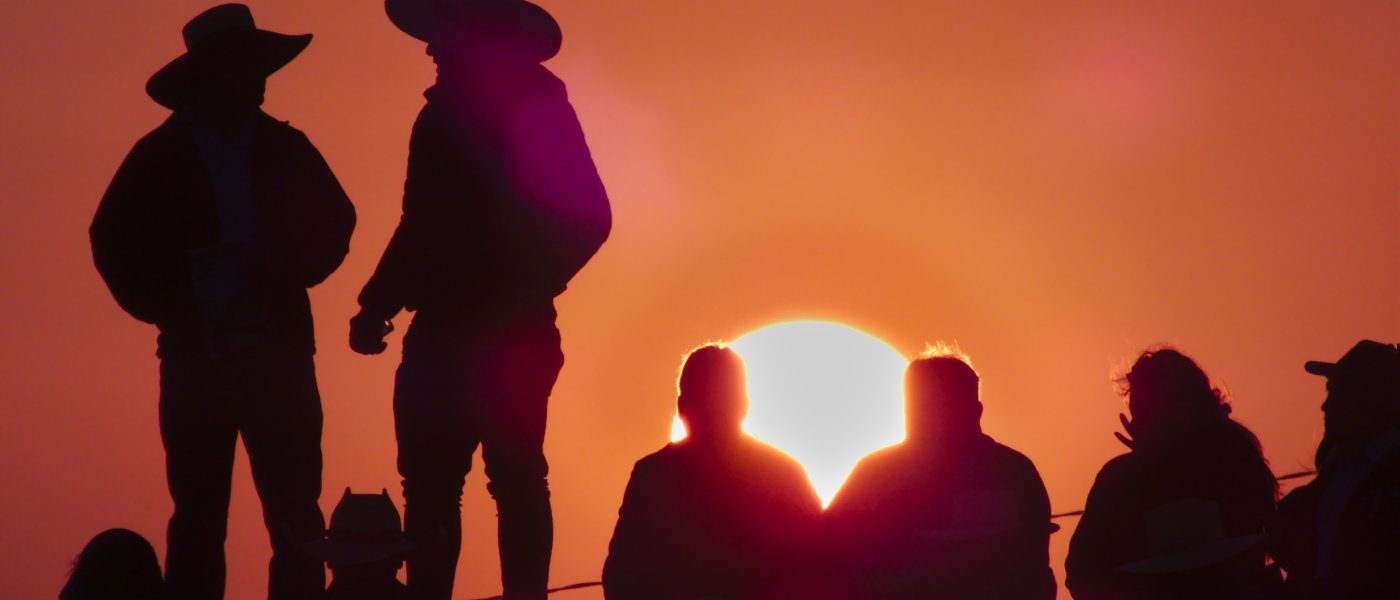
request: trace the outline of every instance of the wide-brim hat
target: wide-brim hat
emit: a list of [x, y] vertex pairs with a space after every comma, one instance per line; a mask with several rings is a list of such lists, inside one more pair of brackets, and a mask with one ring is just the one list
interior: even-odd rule
[[1265, 538], [1264, 533], [1205, 542], [1191, 548], [1172, 553], [1139, 560], [1117, 567], [1117, 571], [1133, 574], [1160, 574], [1185, 572], [1218, 564], [1233, 558], [1260, 544]]
[[1176, 573], [1194, 570], [1225, 562], [1256, 546], [1264, 540], [1264, 534], [1226, 536], [1220, 514], [1220, 507], [1217, 501], [1200, 498], [1186, 498], [1167, 503], [1144, 513], [1149, 548], [1146, 557], [1117, 567], [1116, 571], [1133, 574], [1155, 574]]
[[258, 29], [248, 7], [242, 4], [224, 4], [209, 9], [192, 19], [182, 30], [186, 52], [157, 71], [147, 82], [146, 90], [149, 96], [158, 103], [173, 110], [183, 104], [194, 87], [196, 76], [209, 67], [213, 57], [233, 57], [256, 73], [267, 77], [284, 67], [307, 47], [312, 38], [311, 34], [291, 35]]
[[308, 543], [304, 547], [308, 554], [333, 566], [350, 566], [402, 559], [417, 547], [404, 538], [398, 511], [385, 490], [378, 494], [353, 494], [348, 487], [332, 514], [325, 539]]
[[429, 44], [439, 43], [464, 35], [489, 36], [536, 62], [546, 61], [558, 53], [562, 44], [562, 33], [556, 20], [544, 8], [524, 0], [385, 0], [385, 11], [391, 22], [406, 34]]

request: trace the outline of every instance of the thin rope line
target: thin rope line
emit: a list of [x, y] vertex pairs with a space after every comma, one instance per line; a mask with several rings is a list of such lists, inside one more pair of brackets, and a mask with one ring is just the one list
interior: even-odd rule
[[[560, 587], [547, 590], [547, 593], [552, 594], [557, 592], [601, 586], [603, 582], [583, 582]], [[477, 599], [474, 600], [503, 600], [503, 596], [498, 595], [490, 597]]]

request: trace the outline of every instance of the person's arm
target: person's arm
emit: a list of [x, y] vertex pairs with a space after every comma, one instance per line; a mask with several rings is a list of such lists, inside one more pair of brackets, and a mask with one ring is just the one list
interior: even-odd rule
[[293, 246], [274, 249], [272, 265], [299, 286], [309, 288], [321, 283], [341, 265], [349, 250], [349, 243], [356, 221], [355, 209], [340, 183], [322, 155], [301, 132], [293, 130], [292, 135], [294, 143], [288, 156], [293, 162], [291, 173], [303, 179], [304, 187], [293, 219], [296, 230], [283, 241]]
[[1120, 511], [1118, 503], [1125, 501], [1115, 458], [1100, 471], [1086, 499], [1084, 512], [1081, 516], [1071, 539], [1065, 565], [1066, 573], [1066, 586], [1074, 599], [1081, 600], [1103, 598], [1117, 598], [1123, 578], [1115, 576], [1113, 569], [1127, 560], [1126, 550], [1120, 540], [1122, 532], [1118, 531], [1123, 525], [1117, 516]]
[[512, 112], [510, 126], [506, 128], [507, 165], [511, 167], [510, 179], [526, 201], [519, 216], [518, 230], [511, 235], [512, 254], [525, 268], [521, 274], [532, 279], [531, 286], [560, 292], [590, 260], [608, 238], [613, 222], [608, 196], [593, 160], [577, 116], [561, 84], [555, 82], [555, 87], [525, 96]]
[[411, 137], [401, 216], [400, 221], [374, 273], [358, 297], [362, 315], [380, 320], [390, 320], [406, 307], [410, 306], [422, 283], [419, 274], [425, 265], [434, 230], [432, 221], [445, 215], [435, 215], [436, 196], [445, 193], [439, 172], [439, 163], [445, 160], [440, 120], [429, 106], [421, 112], [414, 125]]
[[150, 139], [138, 143], [122, 163], [102, 198], [90, 227], [89, 234], [95, 266], [120, 306], [138, 320], [153, 324], [169, 323], [191, 311], [193, 292], [188, 283], [180, 278], [163, 245], [168, 243], [155, 228], [156, 215], [152, 203], [152, 183], [163, 177]]
[[1013, 576], [1007, 579], [1007, 597], [1052, 600], [1057, 596], [1057, 586], [1049, 558], [1050, 522], [1050, 504], [1047, 491], [1040, 475], [1029, 459], [1019, 456], [1016, 476], [1017, 500], [1023, 525], [1014, 537], [1011, 555], [1006, 558], [1013, 566]]
[[373, 274], [357, 296], [361, 311], [351, 319], [350, 345], [356, 352], [369, 355], [381, 353], [388, 345], [382, 340], [393, 328], [391, 320], [403, 309], [413, 306], [423, 290], [423, 270], [428, 269], [434, 232], [444, 225], [433, 220], [447, 218], [436, 207], [442, 202], [437, 196], [450, 192], [441, 176], [439, 163], [445, 159], [442, 124], [426, 106], [415, 122], [411, 136], [401, 218]]

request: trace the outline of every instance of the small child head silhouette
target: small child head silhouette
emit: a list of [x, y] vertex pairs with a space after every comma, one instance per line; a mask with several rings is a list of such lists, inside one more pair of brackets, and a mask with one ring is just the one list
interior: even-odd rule
[[367, 587], [399, 587], [396, 575], [406, 555], [413, 549], [413, 545], [405, 539], [398, 510], [385, 490], [378, 494], [354, 494], [348, 487], [332, 514], [325, 539], [311, 544], [308, 549], [312, 555], [326, 562], [333, 574], [332, 589], [352, 585], [362, 591]]
[[162, 575], [155, 551], [149, 542], [137, 533], [124, 529], [110, 529], [95, 536], [83, 549], [75, 561], [71, 576], [59, 595], [60, 600], [156, 600], [162, 596]]

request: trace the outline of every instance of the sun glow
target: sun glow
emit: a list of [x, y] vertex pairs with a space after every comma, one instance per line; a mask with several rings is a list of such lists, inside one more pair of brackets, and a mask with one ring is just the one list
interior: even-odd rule
[[[821, 321], [793, 321], [770, 326], [745, 334], [730, 344], [745, 360], [751, 409], [743, 427], [747, 433], [795, 457], [804, 467], [824, 505], [830, 502], [859, 459], [871, 452], [904, 439], [904, 415], [902, 395], [902, 375], [908, 361], [886, 343], [863, 332], [837, 323]], [[673, 422], [672, 441], [678, 441], [686, 435], [679, 418]]]

